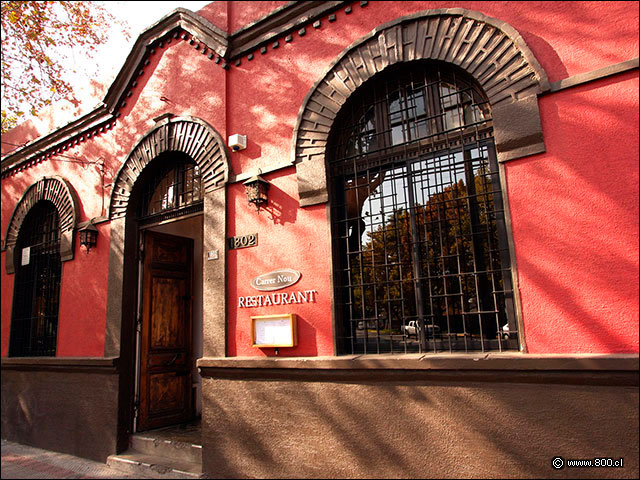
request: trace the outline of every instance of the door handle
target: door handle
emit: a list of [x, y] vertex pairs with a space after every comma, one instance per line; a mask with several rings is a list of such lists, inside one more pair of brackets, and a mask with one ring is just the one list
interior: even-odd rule
[[164, 363], [165, 366], [172, 366], [177, 360], [181, 354], [180, 353], [176, 353], [173, 358], [169, 361]]

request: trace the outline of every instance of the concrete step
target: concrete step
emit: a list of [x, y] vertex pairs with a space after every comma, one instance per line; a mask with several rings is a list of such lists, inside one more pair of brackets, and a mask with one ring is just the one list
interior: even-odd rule
[[154, 456], [167, 458], [201, 465], [202, 461], [202, 445], [179, 440], [176, 440], [163, 438], [159, 438], [151, 433], [139, 433], [130, 436], [130, 449], [140, 453]]
[[161, 456], [142, 453], [131, 449], [122, 454], [109, 456], [107, 460], [107, 465], [115, 470], [134, 475], [140, 478], [146, 478], [189, 479], [204, 478], [201, 462], [197, 463]]

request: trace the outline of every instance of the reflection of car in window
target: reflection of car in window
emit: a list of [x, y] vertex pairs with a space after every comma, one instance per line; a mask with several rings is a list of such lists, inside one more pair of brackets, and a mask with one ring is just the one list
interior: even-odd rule
[[386, 321], [386, 316], [382, 312], [377, 319], [363, 320], [357, 322], [357, 330], [361, 330], [365, 329], [365, 324], [367, 329], [374, 330], [387, 328]]
[[[401, 327], [403, 333], [409, 337], [414, 336], [418, 339], [420, 328], [419, 322], [413, 320], [408, 322], [408, 324]], [[426, 326], [427, 332], [427, 337], [433, 337], [434, 334], [438, 334], [440, 331], [440, 326], [427, 324]]]

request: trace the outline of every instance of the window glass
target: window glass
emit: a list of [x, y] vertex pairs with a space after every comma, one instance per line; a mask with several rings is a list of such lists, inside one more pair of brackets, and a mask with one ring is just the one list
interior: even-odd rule
[[139, 211], [139, 219], [175, 210], [182, 209], [191, 205], [201, 203], [203, 199], [202, 194], [202, 178], [198, 166], [193, 162], [183, 158], [169, 156], [154, 161], [158, 164], [151, 163], [152, 173], [145, 176], [143, 183], [143, 197], [141, 207]]
[[[336, 121], [329, 150], [333, 155], [330, 167], [334, 188], [332, 201], [333, 237], [339, 254], [336, 260], [336, 299], [340, 318], [339, 341], [344, 353], [369, 353], [437, 351], [486, 351], [514, 349], [518, 347], [501, 192], [490, 123], [490, 111], [480, 92], [458, 72], [425, 66], [411, 71], [393, 71], [378, 78], [356, 96], [360, 109], [374, 114], [366, 135], [378, 138], [377, 151], [360, 149], [357, 158], [339, 142], [341, 125], [353, 124], [353, 111], [347, 104]], [[359, 132], [350, 137], [363, 139], [365, 135]]]
[[59, 217], [55, 205], [48, 201], [39, 201], [27, 214], [21, 226], [16, 245], [16, 272], [12, 313], [9, 356], [55, 356], [56, 350], [61, 270], [59, 247], [60, 238]]

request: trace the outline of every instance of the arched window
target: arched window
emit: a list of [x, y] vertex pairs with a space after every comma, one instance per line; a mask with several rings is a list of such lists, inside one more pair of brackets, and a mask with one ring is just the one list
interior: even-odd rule
[[179, 152], [165, 152], [149, 165], [149, 170], [144, 172], [141, 181], [142, 188], [137, 217], [144, 224], [176, 217], [202, 211], [203, 201], [202, 176], [196, 163], [191, 160], [187, 155]]
[[61, 272], [59, 215], [53, 202], [43, 200], [35, 204], [27, 214], [18, 234], [15, 255], [16, 275], [15, 279], [9, 350], [9, 356], [55, 356], [56, 352]]
[[491, 351], [517, 348], [509, 249], [505, 229], [501, 187], [492, 133], [491, 109], [484, 95], [462, 71], [441, 63], [425, 62], [389, 68], [360, 87], [342, 108], [332, 128], [327, 149], [332, 190], [332, 231], [336, 265], [337, 336], [342, 353], [425, 352], [452, 351]]

